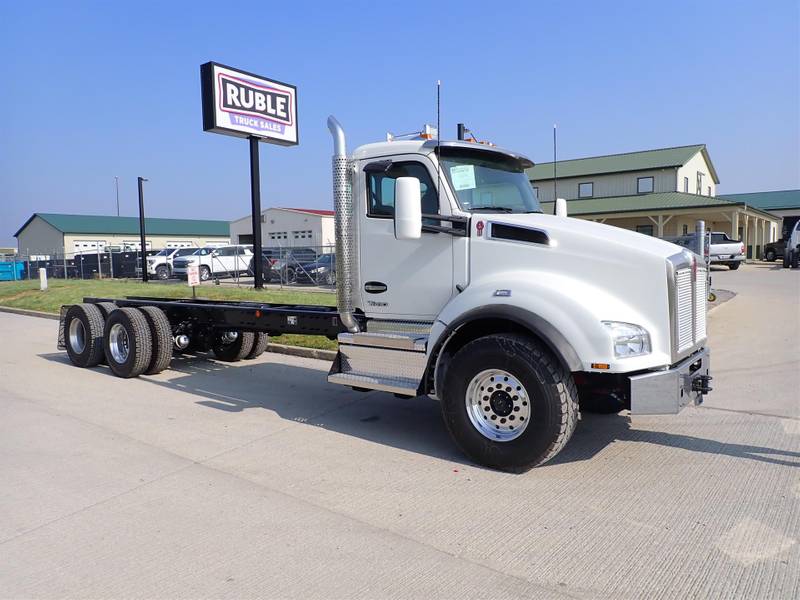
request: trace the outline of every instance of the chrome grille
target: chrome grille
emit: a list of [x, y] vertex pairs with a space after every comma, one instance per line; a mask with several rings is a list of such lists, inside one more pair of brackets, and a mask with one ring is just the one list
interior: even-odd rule
[[707, 286], [707, 269], [697, 268], [697, 274], [695, 300], [695, 340], [698, 341], [705, 339], [707, 337], [706, 326], [706, 303], [708, 295]]
[[692, 273], [691, 268], [684, 268], [675, 272], [675, 285], [676, 329], [677, 349], [679, 353], [691, 347], [694, 340], [693, 322], [694, 302], [692, 286]]

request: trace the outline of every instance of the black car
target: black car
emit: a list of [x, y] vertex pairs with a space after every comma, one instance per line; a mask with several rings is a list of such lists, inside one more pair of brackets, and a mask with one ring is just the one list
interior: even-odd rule
[[771, 262], [783, 258], [786, 245], [786, 241], [783, 239], [768, 243], [764, 247], [763, 260]]
[[295, 283], [310, 283], [318, 285], [335, 285], [336, 281], [336, 265], [335, 254], [332, 253], [323, 255], [314, 261], [298, 265], [291, 270], [290, 282]]

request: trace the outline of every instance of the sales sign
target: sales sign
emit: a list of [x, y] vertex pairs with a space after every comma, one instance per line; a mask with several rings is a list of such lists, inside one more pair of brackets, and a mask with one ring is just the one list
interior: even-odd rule
[[212, 62], [201, 65], [201, 79], [203, 122], [203, 130], [239, 137], [255, 137], [269, 143], [284, 145], [298, 145], [297, 108], [297, 87]]

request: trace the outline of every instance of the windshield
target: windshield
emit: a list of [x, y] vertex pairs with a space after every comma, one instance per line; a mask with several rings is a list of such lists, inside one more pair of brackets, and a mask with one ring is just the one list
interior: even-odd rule
[[155, 256], [167, 256], [174, 251], [170, 248], [166, 248], [168, 249], [164, 249], [157, 253]]
[[462, 209], [477, 212], [498, 212], [519, 213], [542, 212], [524, 168], [532, 164], [513, 157], [486, 150], [456, 147], [441, 147], [441, 154], [443, 171], [453, 190]]
[[188, 248], [184, 248], [180, 249], [175, 253], [175, 257], [177, 257], [189, 255], [193, 254], [196, 250], [196, 248], [190, 248], [192, 247]]
[[204, 256], [210, 253], [213, 250], [210, 248], [200, 248], [191, 253], [194, 255], [197, 255]]

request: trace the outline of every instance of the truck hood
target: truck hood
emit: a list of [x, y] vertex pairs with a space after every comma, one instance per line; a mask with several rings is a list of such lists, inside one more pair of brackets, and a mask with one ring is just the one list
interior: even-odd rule
[[617, 227], [586, 220], [568, 217], [562, 217], [540, 213], [530, 213], [526, 214], [487, 214], [473, 215], [473, 220], [484, 216], [487, 221], [543, 230], [547, 234], [553, 244], [557, 246], [562, 242], [578, 243], [586, 249], [595, 249], [602, 255], [608, 257], [610, 253], [623, 252], [629, 256], [636, 254], [644, 254], [663, 259], [684, 251], [682, 247], [664, 240]]
[[[578, 219], [537, 213], [525, 214], [480, 213], [472, 215], [469, 284], [466, 291], [482, 302], [513, 302], [561, 328], [572, 329], [572, 336], [597, 349], [608, 343], [607, 333], [596, 325], [602, 321], [618, 321], [642, 326], [650, 333], [653, 351], [640, 365], [668, 364], [670, 352], [669, 270], [667, 258], [689, 252], [674, 244], [649, 236], [616, 227]], [[507, 300], [497, 299], [497, 290], [509, 293]]]

